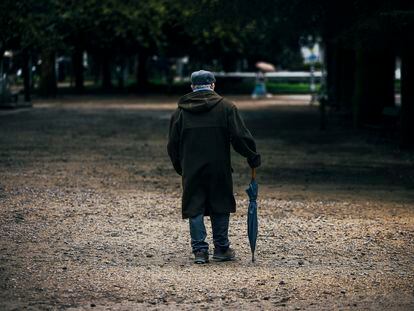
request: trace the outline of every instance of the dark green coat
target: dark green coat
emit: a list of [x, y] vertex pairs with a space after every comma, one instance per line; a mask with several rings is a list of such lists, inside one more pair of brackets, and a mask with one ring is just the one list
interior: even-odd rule
[[213, 91], [204, 90], [187, 94], [179, 100], [178, 107], [171, 117], [169, 132], [168, 153], [176, 172], [182, 176], [183, 193], [182, 200], [182, 214], [183, 218], [193, 217], [202, 213], [206, 215], [213, 213], [226, 213], [235, 212], [236, 206], [233, 194], [232, 173], [230, 154], [230, 143], [237, 152], [247, 158], [250, 166], [255, 167], [260, 166], [260, 157], [256, 151], [254, 139], [241, 118], [235, 105], [223, 98]]

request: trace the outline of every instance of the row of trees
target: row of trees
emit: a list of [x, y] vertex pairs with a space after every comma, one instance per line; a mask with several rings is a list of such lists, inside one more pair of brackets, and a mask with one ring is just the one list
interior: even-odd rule
[[193, 63], [208, 64], [216, 59], [224, 70], [233, 70], [238, 60], [246, 59], [252, 63], [260, 59], [280, 64], [291, 62], [298, 55], [291, 51], [298, 51], [300, 39], [304, 37], [322, 38], [325, 52], [325, 65], [327, 73], [327, 92], [330, 105], [349, 111], [356, 127], [381, 122], [384, 107], [395, 107], [394, 92], [394, 77], [395, 61], [397, 57], [401, 59], [402, 67], [401, 94], [401, 146], [414, 146], [414, 79], [414, 46], [412, 33], [414, 29], [414, 3], [404, 0], [311, 0], [230, 0], [226, 1], [212, 0], [187, 1], [181, 0], [85, 0], [81, 1], [69, 0], [2, 0], [0, 4], [0, 54], [9, 49], [19, 52], [22, 59], [26, 93], [28, 98], [30, 87], [28, 65], [32, 56], [37, 54], [42, 61], [39, 91], [46, 96], [56, 94], [55, 58], [57, 53], [69, 53], [71, 57], [77, 90], [82, 91], [84, 83], [83, 52], [87, 51], [100, 64], [103, 88], [111, 88], [111, 67], [115, 62], [122, 67], [126, 58], [135, 57], [137, 62], [136, 78], [138, 90], [146, 90], [148, 79], [147, 63], [150, 56], [175, 57], [189, 55]]
[[[56, 77], [54, 67], [56, 55], [71, 55], [76, 90], [81, 91], [84, 87], [84, 70], [82, 62], [84, 50], [88, 52], [101, 69], [101, 84], [104, 89], [111, 88], [113, 65], [124, 67], [126, 59], [137, 58], [136, 78], [138, 90], [145, 90], [148, 82], [148, 60], [153, 54], [164, 58], [190, 56], [193, 63], [208, 64], [215, 60], [225, 71], [234, 70], [238, 60], [245, 59], [252, 63], [260, 59], [264, 59], [281, 64], [299, 60], [298, 41], [292, 36], [288, 36], [287, 27], [283, 26], [274, 29], [275, 22], [270, 22], [260, 17], [261, 11], [252, 15], [252, 1], [220, 1], [212, 0], [192, 2], [181, 0], [174, 1], [162, 0], [141, 1], [137, 0], [95, 0], [73, 1], [49, 0], [5, 0], [0, 3], [0, 56], [6, 50], [18, 51], [22, 59], [23, 68], [27, 69], [29, 61], [35, 57], [42, 60], [39, 87], [39, 93], [50, 96], [56, 94]], [[24, 69], [25, 81], [29, 90], [28, 71]]]
[[329, 103], [352, 113], [354, 126], [359, 127], [369, 124], [377, 124], [382, 122], [384, 118], [384, 108], [395, 108], [395, 70], [396, 58], [401, 59], [401, 97], [400, 126], [400, 146], [405, 147], [412, 147], [414, 143], [414, 40], [412, 34], [414, 30], [414, 5], [413, 1], [359, 0], [334, 2], [330, 1], [319, 0], [320, 20], [316, 28], [323, 38], [326, 53], [327, 87]]
[[165, 10], [165, 1], [158, 0], [146, 1], [93, 0], [75, 1], [46, 0], [42, 1], [32, 0], [5, 0], [0, 3], [1, 40], [0, 53], [7, 49], [20, 51], [24, 63], [23, 67], [28, 68], [27, 64], [31, 56], [38, 55], [42, 62], [40, 75], [39, 90], [42, 95], [54, 95], [56, 91], [55, 58], [57, 53], [71, 55], [76, 88], [81, 92], [84, 83], [83, 72], [83, 52], [88, 51], [100, 65], [101, 69], [103, 87], [108, 89], [111, 85], [111, 64], [133, 54], [138, 54], [139, 60], [139, 67], [137, 71], [137, 76], [140, 86], [145, 87], [146, 69], [143, 65], [152, 51], [165, 46], [164, 42], [169, 42], [164, 36], [163, 28], [167, 19], [166, 15], [171, 13]]
[[[352, 117], [354, 127], [383, 124], [385, 111], [391, 111], [398, 123], [400, 146], [404, 148], [414, 148], [414, 36], [414, 2], [403, 0], [340, 0], [336, 1], [322, 0], [307, 1], [301, 0], [291, 0], [286, 7], [282, 7], [282, 3], [276, 8], [283, 11], [283, 15], [288, 17], [290, 22], [293, 26], [291, 35], [295, 36], [311, 35], [322, 38], [325, 54], [325, 69], [327, 74], [326, 85], [328, 104], [344, 111], [348, 111]], [[401, 106], [397, 108], [395, 100], [395, 79], [396, 59], [401, 59]], [[271, 16], [277, 12], [269, 10]]]

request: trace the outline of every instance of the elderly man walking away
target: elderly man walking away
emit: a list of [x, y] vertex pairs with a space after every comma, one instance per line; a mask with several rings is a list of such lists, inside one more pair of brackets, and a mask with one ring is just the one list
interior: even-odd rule
[[182, 218], [189, 218], [192, 251], [195, 256], [194, 262], [200, 264], [209, 262], [208, 244], [205, 240], [207, 235], [204, 223], [204, 216], [209, 215], [211, 220], [214, 245], [213, 259], [219, 261], [226, 261], [235, 259], [235, 251], [231, 249], [228, 237], [229, 215], [237, 210], [233, 192], [232, 171], [230, 149], [230, 143], [236, 152], [247, 158], [247, 162], [252, 169], [260, 166], [261, 160], [260, 156], [256, 151], [256, 144], [251, 134], [245, 125], [235, 105], [217, 94], [214, 90], [216, 81], [214, 75], [210, 72], [201, 70], [192, 73], [191, 78], [193, 92], [184, 95], [178, 102], [178, 107], [171, 117], [169, 131], [168, 154], [177, 173], [182, 176], [183, 193], [182, 198]]

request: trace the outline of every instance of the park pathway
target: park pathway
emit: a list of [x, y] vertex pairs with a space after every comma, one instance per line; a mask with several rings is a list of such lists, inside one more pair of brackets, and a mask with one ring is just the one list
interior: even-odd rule
[[175, 106], [176, 97], [78, 97], [34, 102], [34, 108], [16, 112], [0, 112], [0, 310], [44, 310], [57, 309], [80, 310], [191, 310], [195, 309], [246, 310], [413, 310], [414, 303], [414, 155], [398, 151], [390, 137], [370, 132], [349, 130], [343, 120], [331, 114], [326, 132], [319, 131], [318, 108], [310, 105], [308, 96], [279, 96], [261, 101], [252, 101], [246, 97], [233, 97], [257, 141], [264, 165], [257, 171], [260, 190], [258, 203], [260, 228], [256, 264], [250, 263], [245, 214], [248, 203], [244, 189], [249, 181], [249, 171], [244, 159], [234, 153], [233, 159], [235, 191], [239, 210], [231, 218], [230, 238], [238, 256], [237, 261], [196, 266], [191, 261], [187, 223], [180, 218], [180, 178], [174, 174], [166, 153], [168, 119]]

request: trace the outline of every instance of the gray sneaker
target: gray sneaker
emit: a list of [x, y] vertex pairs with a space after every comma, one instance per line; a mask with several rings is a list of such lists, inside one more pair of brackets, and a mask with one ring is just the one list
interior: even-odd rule
[[195, 258], [194, 259], [194, 263], [199, 264], [204, 264], [209, 262], [209, 256], [208, 252], [200, 251], [196, 251], [194, 254]]
[[217, 249], [214, 250], [213, 259], [217, 261], [231, 261], [235, 259], [235, 251], [229, 247], [226, 251], [217, 250]]

